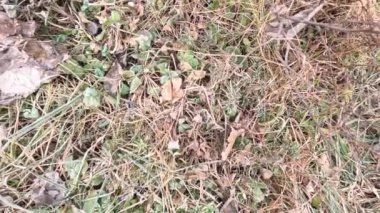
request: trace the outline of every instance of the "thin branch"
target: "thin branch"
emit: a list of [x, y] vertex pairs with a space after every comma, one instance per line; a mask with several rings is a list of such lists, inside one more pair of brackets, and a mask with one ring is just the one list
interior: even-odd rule
[[[356, 29], [344, 28], [340, 26], [330, 24], [311, 21], [303, 20], [296, 18], [291, 17], [284, 15], [277, 15], [282, 18], [288, 19], [295, 22], [318, 26], [334, 30], [349, 33], [365, 33], [376, 34], [380, 34], [380, 31], [372, 28], [368, 28]], [[375, 24], [373, 23], [366, 23], [369, 24]]]

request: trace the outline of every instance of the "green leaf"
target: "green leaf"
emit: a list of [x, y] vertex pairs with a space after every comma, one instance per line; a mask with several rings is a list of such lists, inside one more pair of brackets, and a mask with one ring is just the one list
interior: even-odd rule
[[95, 36], [95, 40], [98, 41], [104, 40], [103, 39], [106, 34], [106, 30], [102, 30], [100, 34], [99, 32], [99, 34]]
[[60, 67], [63, 71], [63, 72], [68, 74], [72, 74], [81, 78], [82, 77], [87, 73], [87, 70], [83, 68], [83, 67], [79, 65], [77, 61], [73, 59], [69, 59], [64, 62], [64, 63], [60, 65]]
[[100, 77], [104, 77], [105, 75], [105, 71], [101, 68], [95, 68], [95, 70], [94, 71], [96, 76]]
[[214, 10], [218, 8], [220, 4], [219, 1], [220, 0], [210, 0], [212, 1], [208, 1], [210, 2], [208, 6], [208, 7], [210, 10]]
[[40, 114], [38, 110], [34, 107], [30, 109], [24, 109], [23, 112], [23, 117], [29, 119], [36, 119], [40, 117]]
[[236, 117], [238, 113], [238, 109], [236, 105], [234, 104], [230, 104], [225, 110], [225, 112], [227, 116], [229, 119], [230, 120], [236, 119], [234, 118]]
[[120, 95], [128, 95], [130, 93], [130, 89], [128, 85], [123, 82], [122, 82], [120, 86]]
[[179, 179], [177, 179], [169, 181], [168, 186], [169, 184], [169, 189], [172, 190], [178, 190], [182, 188], [184, 185], [185, 187], [185, 183], [184, 181]]
[[148, 88], [147, 93], [149, 93], [147, 94], [153, 97], [159, 97], [161, 89], [159, 89], [161, 88], [156, 86], [154, 87], [155, 86], [149, 87]]
[[144, 67], [141, 65], [133, 65], [130, 69], [130, 71], [134, 72], [136, 74], [140, 73], [141, 72], [142, 72]]
[[317, 195], [313, 197], [311, 201], [311, 206], [315, 208], [317, 208], [321, 207], [322, 203], [323, 203], [322, 198], [320, 195]]
[[139, 34], [135, 39], [135, 40], [138, 44], [139, 49], [143, 50], [145, 51], [150, 49], [151, 48], [151, 44], [153, 39], [153, 34], [148, 31], [144, 31], [140, 33]]
[[81, 11], [85, 11], [88, 10], [89, 6], [89, 0], [83, 0], [81, 8]]
[[191, 128], [192, 127], [188, 124], [187, 123], [185, 119], [179, 119], [178, 124], [178, 131], [182, 133], [185, 132]]
[[5, 2], [7, 3], [2, 3], [1, 5], [6, 12], [9, 18], [16, 18], [17, 16], [17, 8], [18, 8], [17, 4], [9, 4], [6, 0]]
[[143, 83], [141, 79], [137, 77], [134, 77], [131, 82], [130, 87], [130, 93], [134, 93], [142, 83]]
[[160, 77], [160, 83], [163, 85], [164, 84], [172, 78], [168, 75], [164, 75]]
[[109, 49], [107, 45], [104, 45], [101, 50], [101, 54], [103, 57], [107, 57], [109, 53]]
[[156, 66], [161, 74], [163, 74], [169, 72], [169, 67], [168, 62], [161, 62], [156, 65]]
[[265, 200], [266, 194], [264, 193], [267, 188], [267, 186], [264, 182], [260, 181], [254, 181], [252, 180], [249, 185], [251, 190], [252, 196], [255, 202], [255, 203], [259, 203]]
[[63, 43], [67, 41], [67, 35], [61, 34], [57, 36], [56, 41], [58, 43]]
[[249, 13], [244, 13], [240, 14], [240, 24], [244, 26], [248, 26], [252, 21], [250, 17], [251, 17], [251, 14]]
[[100, 106], [101, 102], [101, 96], [99, 92], [94, 88], [92, 88], [88, 87], [84, 92], [83, 102], [85, 106], [85, 107], [90, 108], [96, 108]]
[[121, 16], [120, 12], [119, 12], [115, 10], [113, 10], [110, 15], [107, 19], [107, 24], [111, 24], [109, 25], [117, 23], [121, 21]]
[[92, 213], [96, 210], [100, 209], [100, 206], [98, 202], [99, 197], [95, 191], [92, 192], [91, 191], [84, 201], [83, 208], [84, 212], [87, 213]]
[[74, 185], [76, 185], [80, 179], [83, 174], [87, 171], [88, 167], [87, 161], [86, 160], [84, 156], [82, 159], [72, 160], [72, 156], [70, 156], [65, 162], [63, 166], [65, 170], [73, 184]]
[[196, 58], [195, 57], [193, 51], [187, 50], [189, 51], [183, 52], [179, 52], [178, 55], [178, 59], [183, 62], [186, 62], [191, 65], [192, 68], [195, 69], [199, 68], [200, 63], [198, 59]]
[[242, 56], [241, 57], [242, 53], [239, 47], [233, 46], [229, 46], [225, 48], [225, 51], [233, 55], [231, 57], [231, 62], [236, 64], [243, 68], [247, 68], [248, 66], [248, 62], [246, 58]]
[[93, 176], [91, 180], [91, 184], [94, 186], [97, 186], [103, 183], [104, 180], [102, 176], [100, 175], [97, 175]]

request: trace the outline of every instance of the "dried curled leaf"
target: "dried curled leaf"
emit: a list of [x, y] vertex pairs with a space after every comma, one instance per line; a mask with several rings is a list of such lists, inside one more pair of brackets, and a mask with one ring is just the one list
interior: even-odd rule
[[[8, 104], [15, 100], [20, 98], [25, 97], [36, 91], [43, 83], [49, 82], [52, 78], [56, 77], [58, 73], [54, 70], [49, 69], [19, 50], [15, 47], [11, 47], [6, 50], [1, 52], [0, 53], [0, 82], [2, 82], [0, 85], [0, 104]], [[51, 63], [49, 62], [45, 65], [49, 66]]]
[[19, 22], [10, 18], [9, 18], [7, 14], [3, 12], [0, 12], [0, 42], [6, 38], [13, 35], [20, 34], [26, 37], [33, 37], [37, 27], [37, 24], [33, 21], [23, 22]]
[[184, 92], [181, 88], [182, 83], [182, 79], [180, 78], [173, 78], [173, 79], [166, 81], [162, 87], [161, 94], [164, 101], [168, 101], [175, 102], [180, 99], [184, 96]]
[[107, 73], [104, 79], [104, 89], [110, 94], [114, 95], [117, 93], [122, 77], [123, 70], [121, 66], [118, 62], [115, 62], [111, 67]]
[[32, 187], [31, 195], [30, 196], [34, 203], [38, 205], [53, 205], [57, 204], [63, 200], [67, 191], [63, 181], [60, 178], [58, 173], [56, 172], [49, 172], [44, 175], [46, 177], [42, 178], [36, 178]]
[[232, 128], [231, 132], [228, 138], [227, 139], [228, 144], [227, 145], [223, 152], [221, 154], [222, 160], [227, 160], [228, 156], [231, 152], [235, 143], [236, 139], [240, 136], [246, 131], [243, 129], [236, 130]]
[[25, 97], [36, 91], [43, 83], [46, 83], [59, 74], [55, 69], [62, 60], [64, 60], [64, 56], [57, 53], [52, 45], [47, 42], [39, 41], [35, 39], [26, 39], [21, 37], [11, 36], [13, 35], [20, 34], [26, 37], [34, 36], [36, 25], [34, 22], [18, 22], [11, 19], [4, 13], [0, 13], [0, 97], [0, 105], [8, 104], [15, 100]]
[[207, 73], [203, 70], [193, 70], [189, 76], [189, 80], [190, 79], [194, 81], [200, 80], [204, 78], [205, 78], [206, 74]]

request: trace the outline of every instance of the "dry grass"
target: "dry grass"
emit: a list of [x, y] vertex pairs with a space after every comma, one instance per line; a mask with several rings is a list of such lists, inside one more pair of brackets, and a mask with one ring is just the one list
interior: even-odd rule
[[[118, 11], [122, 16], [122, 21], [103, 28], [105, 36], [97, 40], [87, 32], [81, 16], [82, 1], [28, 1], [21, 3], [18, 16], [22, 19], [34, 19], [42, 24], [39, 36], [45, 39], [64, 39], [62, 43], [73, 57], [83, 66], [95, 57], [106, 67], [111, 65], [120, 52], [127, 56], [126, 71], [134, 64], [144, 65], [145, 71], [138, 75], [143, 82], [133, 94], [111, 96], [104, 92], [101, 80], [90, 67], [83, 76], [64, 74], [58, 79], [40, 89], [35, 95], [11, 105], [0, 107], [0, 124], [6, 126], [9, 140], [3, 143], [0, 153], [0, 196], [10, 198], [11, 204], [0, 206], [1, 212], [15, 212], [17, 207], [32, 210], [58, 212], [75, 212], [81, 209], [87, 212], [376, 212], [380, 207], [380, 180], [377, 157], [372, 151], [380, 136], [380, 53], [378, 36], [364, 33], [347, 33], [309, 25], [292, 42], [269, 40], [265, 32], [266, 24], [270, 22], [270, 1], [218, 1], [203, 1], [151, 0], [136, 4], [135, 8], [127, 7], [127, 1], [109, 1], [115, 3], [90, 3], [84, 14], [90, 20], [111, 15], [111, 11]], [[354, 21], [370, 21], [379, 9], [374, 0], [362, 7], [357, 2], [328, 0], [323, 10], [314, 17], [315, 22], [336, 23], [348, 28], [357, 27]], [[65, 200], [60, 205], [38, 206], [32, 202], [29, 195], [34, 179], [39, 178], [49, 171], [57, 171], [69, 190]], [[174, 103], [162, 103], [159, 97], [147, 92], [160, 86], [160, 74], [156, 71], [158, 62], [166, 60], [172, 70], [177, 70], [184, 83], [185, 97]], [[189, 72], [181, 71], [177, 54], [191, 49], [207, 75], [203, 80], [190, 81]], [[96, 88], [102, 93], [102, 105], [95, 109], [86, 109], [81, 101], [83, 90], [88, 86]], [[129, 41], [144, 29], [154, 34], [152, 47], [145, 51], [132, 47]], [[245, 130], [245, 134], [237, 139], [234, 148], [227, 161], [221, 161], [221, 154], [232, 128]], [[313, 3], [304, 1], [283, 1], [293, 14]], [[23, 118], [23, 109], [37, 108], [41, 116], [36, 120]], [[180, 150], [176, 152], [168, 151], [168, 142], [179, 140]], [[67, 166], [74, 162], [77, 178], [70, 177]], [[102, 57], [101, 51], [106, 45], [110, 51]], [[133, 59], [135, 53], [144, 53], [145, 57]], [[236, 47], [241, 50], [232, 54], [228, 47]], [[96, 53], [95, 45], [101, 50]]]

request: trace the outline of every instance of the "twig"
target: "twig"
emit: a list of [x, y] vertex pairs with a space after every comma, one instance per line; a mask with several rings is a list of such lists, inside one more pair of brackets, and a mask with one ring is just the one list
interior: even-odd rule
[[[363, 33], [380, 34], [380, 31], [376, 30], [375, 30], [372, 28], [358, 29], [354, 29], [344, 28], [336, 25], [332, 25], [327, 23], [323, 23], [311, 21], [303, 20], [296, 18], [291, 17], [284, 15], [277, 15], [282, 18], [288, 19], [295, 22], [318, 26], [331, 29], [333, 30], [340, 31], [348, 33]], [[370, 24], [375, 24], [373, 23], [367, 23]]]

